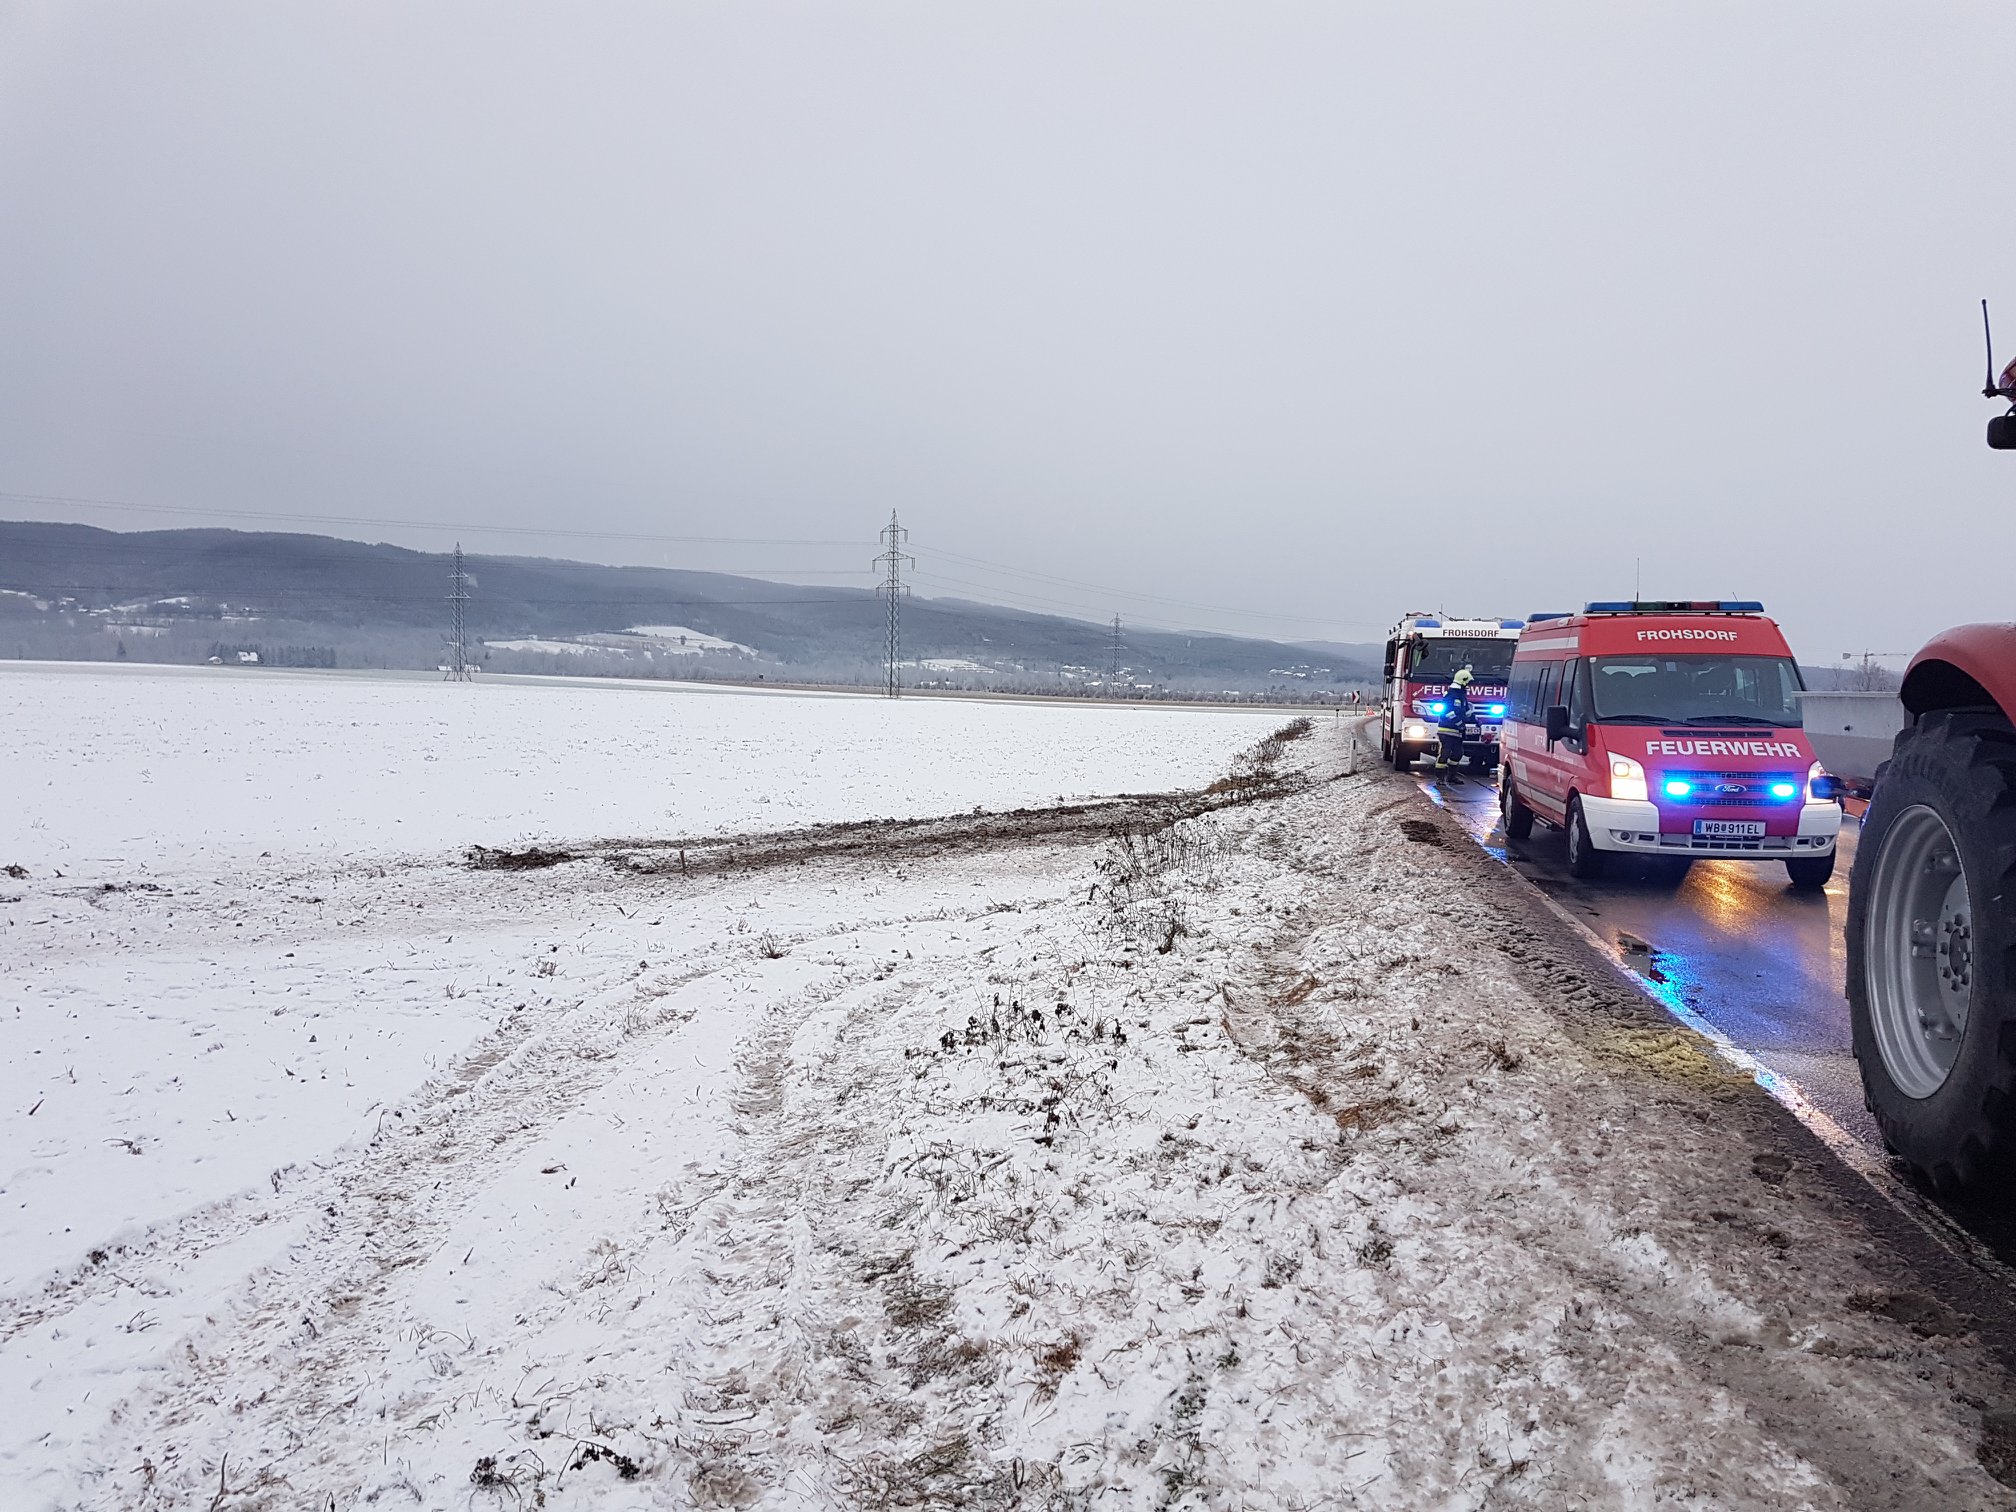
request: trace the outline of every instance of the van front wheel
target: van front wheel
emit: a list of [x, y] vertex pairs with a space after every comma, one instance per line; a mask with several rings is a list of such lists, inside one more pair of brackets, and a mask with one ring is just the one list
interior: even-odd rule
[[1509, 840], [1522, 841], [1531, 837], [1535, 815], [1519, 796], [1509, 769], [1501, 775], [1501, 810], [1505, 834]]
[[1803, 891], [1816, 891], [1824, 888], [1831, 878], [1835, 869], [1836, 853], [1830, 850], [1825, 856], [1788, 858], [1785, 863], [1792, 888]]
[[1607, 855], [1595, 847], [1591, 839], [1579, 796], [1571, 799], [1566, 818], [1566, 837], [1568, 869], [1571, 875], [1579, 879], [1594, 879], [1604, 874], [1607, 864]]

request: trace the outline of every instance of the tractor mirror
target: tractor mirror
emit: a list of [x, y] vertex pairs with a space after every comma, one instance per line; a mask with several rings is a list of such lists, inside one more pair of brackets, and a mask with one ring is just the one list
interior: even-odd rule
[[1987, 426], [1987, 443], [1992, 450], [2016, 450], [2016, 412], [1991, 418]]

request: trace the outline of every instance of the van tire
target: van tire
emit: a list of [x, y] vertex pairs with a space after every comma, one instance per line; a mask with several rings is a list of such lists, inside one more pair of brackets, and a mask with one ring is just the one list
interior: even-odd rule
[[1826, 855], [1788, 858], [1785, 864], [1792, 888], [1801, 891], [1820, 891], [1831, 879], [1835, 870], [1836, 852], [1830, 850]]
[[[1928, 714], [1899, 734], [1863, 822], [1852, 875], [1846, 933], [1846, 982], [1854, 1052], [1861, 1071], [1866, 1103], [1888, 1146], [1933, 1190], [1949, 1194], [1968, 1189], [2010, 1189], [2016, 1160], [2016, 911], [2005, 901], [2016, 889], [2016, 731], [1992, 712], [1960, 711]], [[1927, 811], [1946, 828], [1971, 905], [1973, 991], [1952, 1060], [1939, 1083], [1908, 1090], [1909, 1066], [1892, 1067], [1884, 1038], [1896, 1037], [1913, 1003], [1897, 990], [1903, 956], [1889, 901], [1909, 872], [1889, 854], [1913, 825], [1923, 830]]]
[[1530, 838], [1534, 826], [1535, 814], [1519, 796], [1509, 770], [1501, 777], [1501, 813], [1505, 835], [1511, 840], [1522, 841]]
[[1570, 799], [1565, 826], [1568, 870], [1573, 877], [1585, 880], [1597, 878], [1607, 872], [1607, 854], [1596, 848], [1591, 840], [1580, 800], [1577, 796]]

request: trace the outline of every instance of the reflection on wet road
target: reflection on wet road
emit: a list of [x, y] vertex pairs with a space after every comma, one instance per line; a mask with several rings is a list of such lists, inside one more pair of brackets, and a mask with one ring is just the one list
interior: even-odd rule
[[1684, 869], [1669, 859], [1614, 858], [1611, 875], [1587, 883], [1568, 876], [1561, 833], [1539, 824], [1526, 842], [1508, 842], [1500, 829], [1497, 787], [1491, 778], [1438, 779], [1424, 770], [1416, 779], [1492, 853], [1510, 864], [1620, 951], [1621, 958], [1669, 1002], [1689, 1008], [1776, 1073], [1798, 1084], [1808, 1098], [1845, 1130], [1880, 1152], [1880, 1140], [1863, 1106], [1843, 990], [1845, 897], [1855, 838], [1855, 821], [1844, 824], [1836, 877], [1821, 894], [1793, 892], [1781, 862], [1699, 861]]

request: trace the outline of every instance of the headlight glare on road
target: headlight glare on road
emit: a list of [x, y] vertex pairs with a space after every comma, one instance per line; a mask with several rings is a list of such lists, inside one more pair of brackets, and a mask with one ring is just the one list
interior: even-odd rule
[[1646, 776], [1643, 766], [1635, 759], [1621, 756], [1612, 756], [1610, 764], [1610, 796], [1615, 799], [1648, 800], [1648, 791]]

